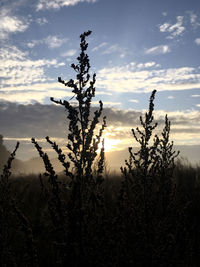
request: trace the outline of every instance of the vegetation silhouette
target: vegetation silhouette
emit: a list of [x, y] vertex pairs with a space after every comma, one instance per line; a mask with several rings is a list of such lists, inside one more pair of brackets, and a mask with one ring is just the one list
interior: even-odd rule
[[[160, 137], [154, 134], [157, 125], [154, 121], [154, 102], [156, 91], [151, 92], [148, 111], [140, 119], [141, 128], [132, 129], [133, 138], [139, 145], [139, 149], [136, 153], [129, 147], [129, 159], [125, 161], [125, 166], [121, 168], [121, 175], [107, 177], [104, 171], [105, 164], [103, 132], [106, 126], [106, 120], [104, 116], [102, 124], [98, 127], [103, 108], [101, 100], [99, 108], [92, 117], [91, 110], [92, 99], [95, 95], [95, 73], [90, 81], [90, 67], [89, 58], [86, 52], [88, 45], [86, 39], [91, 33], [91, 30], [80, 35], [80, 52], [77, 65], [71, 65], [77, 74], [75, 80], [71, 79], [66, 82], [59, 77], [58, 81], [71, 88], [76, 102], [75, 106], [71, 101], [50, 99], [55, 103], [64, 106], [69, 120], [69, 128], [67, 148], [69, 152], [65, 155], [58, 145], [47, 136], [46, 139], [55, 151], [65, 171], [63, 175], [57, 175], [47, 154], [34, 138], [31, 139], [44, 163], [46, 172], [40, 176], [18, 177], [11, 178], [11, 165], [14, 159], [18, 144], [5, 165], [0, 180], [0, 251], [0, 266], [105, 266], [199, 266], [200, 256], [200, 210], [199, 205], [200, 197], [199, 166], [195, 168], [176, 160], [179, 153], [173, 150], [173, 142], [170, 142], [170, 121], [165, 116], [165, 125]], [[99, 156], [97, 151], [100, 144], [102, 144]]]
[[[3, 172], [4, 165], [8, 164], [7, 163], [8, 158], [11, 156], [11, 152], [8, 150], [4, 144], [3, 134], [2, 136], [0, 133], [0, 174], [4, 173]], [[19, 173], [19, 172], [23, 173], [24, 169], [23, 162], [21, 160], [17, 159], [15, 159], [12, 163], [12, 172]]]
[[[62, 190], [52, 165], [47, 155], [38, 144], [34, 138], [31, 139], [44, 162], [46, 171], [45, 175], [49, 177], [49, 184], [51, 188], [51, 192], [44, 189], [48, 197], [49, 209], [53, 224], [57, 232], [56, 237], [56, 242], [62, 245], [61, 259], [63, 259], [62, 264], [69, 262], [69, 254], [65, 254], [70, 248], [71, 262], [75, 259], [81, 263], [85, 257], [86, 251], [84, 242], [88, 229], [88, 224], [84, 224], [84, 220], [88, 220], [89, 213], [95, 215], [96, 211], [103, 201], [103, 189], [102, 184], [103, 180], [102, 176], [104, 163], [104, 140], [102, 140], [102, 146], [99, 157], [96, 175], [94, 176], [92, 167], [95, 160], [103, 132], [106, 125], [106, 117], [103, 118], [103, 123], [99, 129], [99, 133], [95, 135], [95, 130], [103, 109], [103, 103], [99, 100], [100, 108], [94, 112], [94, 116], [91, 120], [90, 112], [92, 99], [95, 95], [95, 81], [96, 74], [93, 75], [92, 80], [90, 80], [90, 64], [88, 55], [86, 53], [88, 46], [86, 39], [92, 32], [88, 31], [80, 35], [80, 54], [77, 58], [78, 64], [72, 64], [71, 66], [77, 74], [76, 81], [72, 79], [66, 82], [59, 77], [57, 81], [68, 87], [72, 88], [72, 92], [77, 103], [74, 105], [67, 101], [55, 100], [52, 96], [50, 100], [57, 104], [63, 105], [68, 113], [69, 125], [68, 143], [67, 147], [70, 152], [67, 154], [70, 161], [66, 161], [66, 157], [56, 143], [51, 141], [47, 135], [46, 140], [58, 154], [58, 160], [62, 163], [67, 178], [69, 178], [67, 185], [70, 191], [70, 199], [68, 203], [67, 214], [66, 213], [66, 208], [62, 207], [61, 194]], [[70, 244], [75, 241], [76, 245], [73, 249], [68, 247], [68, 239], [70, 238]], [[65, 235], [67, 223], [70, 227], [71, 231]], [[73, 164], [73, 171], [70, 171], [70, 164]], [[91, 216], [90, 222], [93, 220]]]
[[4, 136], [0, 135], [0, 169], [2, 170], [4, 165], [5, 165], [7, 160], [10, 155], [9, 151], [7, 150], [3, 143], [3, 137]]

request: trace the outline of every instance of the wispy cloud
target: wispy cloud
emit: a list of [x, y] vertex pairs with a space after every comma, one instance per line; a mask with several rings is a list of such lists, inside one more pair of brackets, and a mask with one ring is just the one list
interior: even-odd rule
[[192, 11], [188, 11], [190, 18], [190, 22], [193, 28], [195, 29], [200, 26], [200, 21], [198, 16]]
[[174, 24], [168, 23], [170, 22], [165, 22], [165, 23], [159, 26], [160, 32], [166, 32], [170, 34], [166, 37], [169, 39], [173, 39], [178, 36], [182, 35], [185, 30], [185, 27], [183, 25], [183, 21], [184, 17], [182, 16], [177, 16], [176, 19], [176, 23]]
[[115, 44], [110, 46], [105, 50], [104, 50], [102, 54], [110, 54], [121, 51], [121, 49], [118, 44]]
[[97, 51], [102, 48], [106, 46], [107, 44], [107, 42], [104, 42], [98, 45], [92, 49], [93, 53], [95, 51]]
[[124, 58], [125, 57], [127, 53], [125, 49], [119, 46], [118, 44], [113, 44], [115, 45], [111, 45], [105, 49], [102, 53], [103, 55], [117, 53], [119, 54], [120, 58]]
[[32, 40], [32, 41], [27, 43], [27, 46], [30, 48], [36, 47], [35, 46], [43, 43], [43, 41], [41, 40]]
[[188, 67], [178, 68], [158, 69], [138, 70], [129, 65], [127, 65], [120, 67], [104, 68], [97, 72], [97, 86], [103, 90], [118, 92], [132, 92], [136, 93], [149, 92], [156, 88], [160, 91], [183, 90], [187, 90], [191, 89], [200, 88], [200, 75], [198, 69]]
[[144, 69], [154, 67], [160, 67], [160, 65], [153, 61], [151, 62], [141, 63], [137, 64], [137, 68], [140, 69]]
[[[8, 90], [5, 91], [1, 90], [0, 93], [0, 100], [1, 100], [24, 104], [29, 104], [37, 102], [43, 104], [45, 99], [56, 96], [56, 98], [61, 99], [68, 97], [72, 97], [73, 95], [70, 91], [58, 89], [59, 85], [54, 85], [54, 89], [50, 89], [51, 83], [49, 84], [45, 83], [47, 84], [41, 84], [39, 85], [39, 89], [37, 92], [35, 89], [33, 90], [34, 85], [26, 86], [26, 90], [18, 90], [14, 91]], [[28, 89], [31, 88], [31, 90]]]
[[63, 7], [73, 6], [83, 2], [90, 3], [94, 3], [98, 0], [39, 0], [36, 6], [36, 10], [39, 11], [39, 10], [52, 9], [59, 9]]
[[200, 95], [198, 94], [194, 95], [191, 95], [191, 97], [197, 98], [195, 97], [200, 97]]
[[199, 45], [200, 45], [200, 38], [196, 38], [195, 41], [196, 44]]
[[[120, 106], [121, 104], [121, 102], [117, 102], [107, 101], [103, 101], [103, 105], [107, 107]], [[94, 101], [93, 100], [92, 105], [98, 105], [99, 107], [99, 102], [98, 101]]]
[[155, 46], [151, 48], [147, 49], [146, 49], [145, 53], [148, 54], [156, 55], [161, 54], [165, 54], [170, 52], [170, 49], [168, 45], [158, 45], [160, 46]]
[[75, 55], [77, 51], [78, 50], [73, 49], [69, 49], [71, 50], [68, 50], [65, 52], [61, 54], [61, 56], [66, 57], [71, 57]]
[[162, 14], [165, 18], [167, 16], [167, 12], [162, 12]]
[[29, 85], [35, 83], [43, 83], [47, 81], [51, 81], [52, 79], [47, 77], [45, 73], [45, 69], [51, 66], [56, 67], [63, 64], [63, 62], [59, 62], [55, 59], [50, 60], [44, 59], [34, 60], [30, 59], [28, 53], [22, 51], [16, 47], [7, 45], [7, 46], [0, 48], [0, 76], [2, 77], [1, 82], [1, 90], [11, 90], [13, 87], [13, 90], [18, 90], [22, 86], [26, 87], [23, 90]]
[[129, 102], [135, 103], [139, 103], [140, 102], [136, 99], [130, 99]]
[[38, 18], [36, 19], [36, 23], [40, 25], [43, 25], [48, 23], [48, 20], [44, 17], [40, 18]]
[[24, 32], [29, 26], [29, 22], [27, 19], [18, 17], [11, 14], [9, 10], [5, 9], [2, 9], [0, 12], [0, 39], [7, 39], [11, 33]]
[[54, 35], [50, 35], [45, 38], [41, 40], [32, 40], [32, 41], [27, 43], [27, 46], [30, 48], [32, 48], [36, 46], [37, 45], [44, 44], [46, 45], [51, 49], [57, 48], [61, 46], [69, 40], [66, 38], [62, 38], [58, 36]]
[[53, 48], [51, 49], [56, 48], [61, 46], [68, 41], [67, 40], [66, 38], [60, 38], [57, 36], [53, 36], [52, 35], [48, 36], [48, 37], [44, 39], [45, 44], [50, 48]]

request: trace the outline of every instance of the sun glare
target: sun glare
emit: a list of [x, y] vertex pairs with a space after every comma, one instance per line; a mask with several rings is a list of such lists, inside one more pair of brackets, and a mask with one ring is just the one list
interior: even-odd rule
[[[105, 152], [109, 152], [119, 150], [117, 146], [119, 143], [120, 145], [121, 140], [119, 139], [113, 139], [105, 138], [104, 140], [104, 144]], [[102, 146], [101, 143], [98, 150], [99, 153]]]

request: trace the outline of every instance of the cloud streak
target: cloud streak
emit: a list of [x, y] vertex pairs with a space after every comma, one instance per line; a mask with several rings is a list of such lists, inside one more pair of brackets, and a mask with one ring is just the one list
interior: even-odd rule
[[116, 93], [127, 92], [142, 93], [146, 92], [150, 92], [155, 88], [160, 91], [183, 90], [194, 89], [200, 88], [200, 74], [198, 68], [197, 69], [189, 67], [178, 68], [160, 69], [137, 70], [130, 64], [120, 67], [103, 68], [97, 72], [97, 83], [96, 87], [104, 90], [113, 91]]
[[27, 43], [27, 46], [30, 48], [32, 48], [36, 46], [37, 45], [44, 44], [48, 46], [48, 48], [52, 49], [57, 48], [61, 46], [69, 40], [66, 38], [61, 38], [58, 36], [54, 35], [50, 35], [45, 38], [41, 40], [32, 40], [32, 41]]
[[78, 50], [72, 49], [68, 50], [66, 52], [62, 53], [62, 55], [60, 56], [67, 57], [71, 57], [75, 55], [77, 51]]
[[170, 49], [168, 45], [158, 45], [160, 46], [155, 46], [151, 48], [147, 49], [146, 49], [145, 53], [147, 54], [154, 55], [165, 54], [170, 52]]
[[36, 10], [39, 11], [39, 10], [52, 9], [59, 9], [63, 7], [67, 7], [77, 5], [77, 4], [86, 2], [87, 3], [94, 3], [98, 0], [39, 0], [36, 6]]

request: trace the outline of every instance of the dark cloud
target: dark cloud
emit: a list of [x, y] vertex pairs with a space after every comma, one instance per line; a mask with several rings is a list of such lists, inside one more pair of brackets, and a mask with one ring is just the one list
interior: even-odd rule
[[[53, 137], [66, 138], [66, 136], [68, 125], [67, 113], [64, 108], [58, 105], [43, 105], [38, 103], [26, 105], [12, 103], [10, 102], [0, 102], [0, 134], [1, 134], [7, 137], [22, 137], [20, 138], [32, 137], [43, 138], [48, 135]], [[104, 108], [103, 112], [103, 116], [106, 115], [107, 119], [107, 123], [108, 127], [110, 126], [123, 127], [130, 127], [130, 129], [140, 125], [139, 117], [143, 114], [139, 111], [129, 110], [124, 110], [109, 108]], [[200, 113], [196, 113], [196, 115], [190, 118], [187, 114], [184, 115], [170, 114], [169, 118], [173, 126], [176, 128], [176, 126], [183, 126], [179, 129], [175, 129], [175, 131], [190, 132], [194, 132], [198, 130], [192, 129], [185, 129], [184, 126], [194, 125], [198, 126], [197, 123], [200, 119]], [[156, 114], [156, 120], [161, 127], [165, 126], [164, 125], [164, 116], [159, 116], [159, 114]], [[91, 107], [91, 117], [94, 112], [98, 107]]]
[[[9, 150], [13, 149], [18, 139], [21, 144], [18, 154], [23, 159], [38, 155], [31, 141], [31, 137], [35, 137], [40, 142], [43, 147], [49, 148], [45, 141], [45, 137], [48, 135], [60, 145], [62, 146], [66, 146], [67, 140], [67, 134], [68, 124], [67, 113], [63, 107], [58, 105], [43, 105], [38, 103], [26, 105], [12, 103], [10, 102], [0, 102], [0, 132], [4, 137], [5, 143]], [[132, 138], [131, 129], [137, 127], [141, 128], [140, 119], [138, 118], [142, 115], [142, 111], [127, 110], [123, 110], [111, 108], [105, 108], [103, 111], [103, 116], [106, 115], [107, 119], [107, 131], [109, 138], [118, 139], [125, 139]], [[181, 133], [186, 135], [189, 134], [198, 134], [200, 127], [198, 123], [200, 120], [200, 112], [196, 112], [190, 113], [170, 113], [169, 116], [172, 126], [172, 134], [176, 134]], [[156, 121], [158, 122], [159, 126], [154, 133], [160, 134], [164, 125], [164, 117], [165, 113], [161, 112], [160, 114], [155, 112]], [[91, 107], [91, 117], [94, 112], [98, 107]]]
[[[68, 124], [67, 119], [67, 114], [65, 111], [64, 107], [59, 106], [55, 105], [43, 105], [38, 103], [26, 105], [12, 103], [10, 102], [0, 102], [0, 122], [1, 128], [0, 132], [5, 136], [10, 137], [35, 137], [42, 138], [46, 136], [46, 135], [64, 138], [66, 137], [66, 132]], [[130, 111], [117, 110], [109, 108], [105, 108], [102, 114], [107, 116], [107, 125], [129, 126], [127, 125], [133, 126], [137, 125], [139, 121], [140, 112]], [[94, 112], [98, 107], [91, 107], [91, 117]]]
[[0, 116], [1, 134], [8, 137], [36, 137], [41, 138], [47, 135], [54, 136], [65, 137], [65, 130], [67, 121], [66, 119], [66, 115], [64, 112], [64, 108], [53, 105], [42, 105], [38, 103], [34, 104], [24, 105], [19, 105], [14, 103], [6, 102], [0, 102]]
[[108, 126], [112, 124], [112, 125], [121, 126], [134, 126], [138, 125], [139, 121], [139, 117], [143, 114], [142, 113], [138, 111], [132, 111], [134, 110], [129, 111], [117, 109], [109, 108], [104, 108], [104, 109], [103, 113], [105, 114], [107, 118], [107, 122]]

